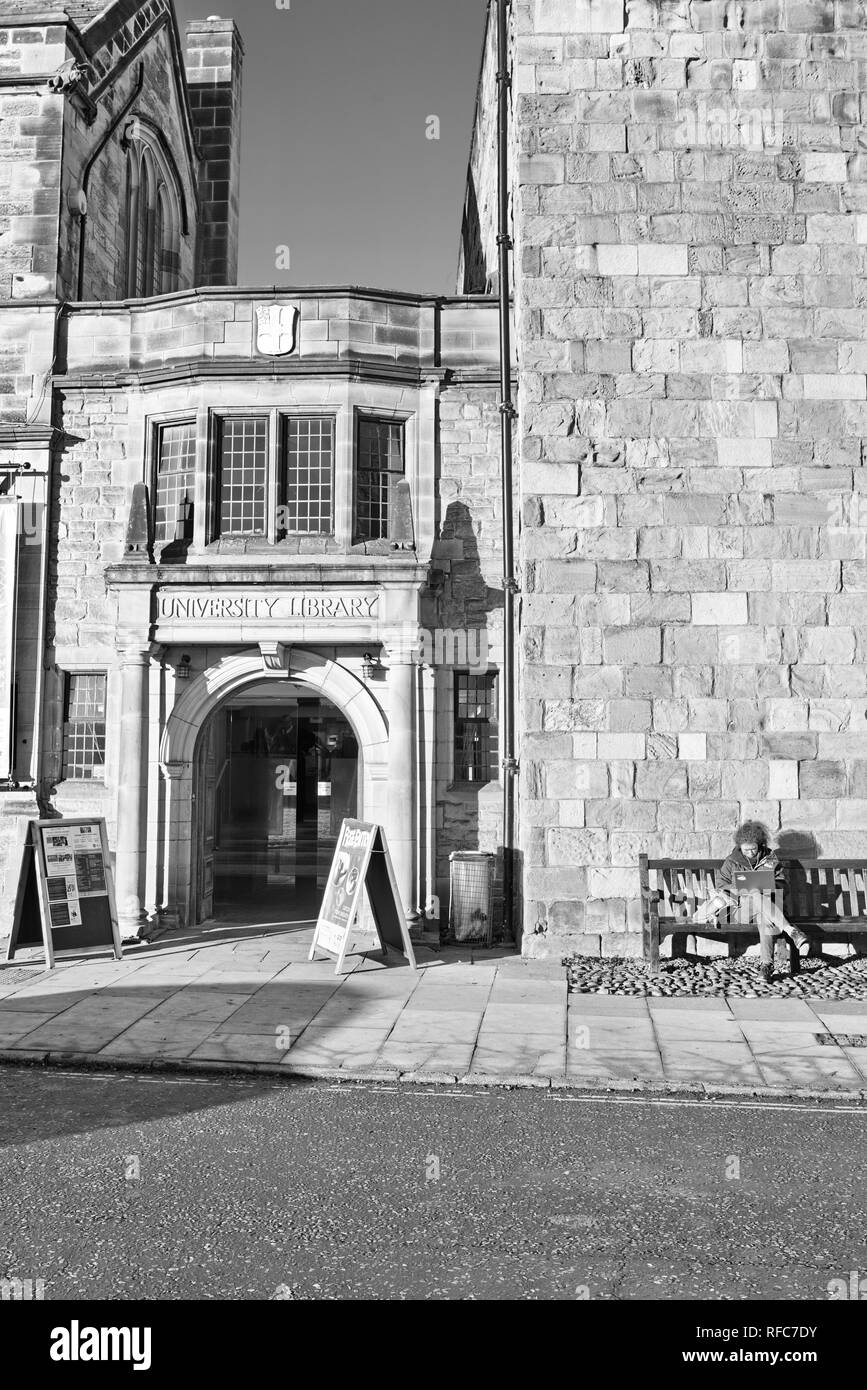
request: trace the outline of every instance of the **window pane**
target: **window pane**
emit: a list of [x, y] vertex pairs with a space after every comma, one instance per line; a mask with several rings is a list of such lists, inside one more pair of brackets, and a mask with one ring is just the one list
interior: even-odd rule
[[333, 529], [332, 505], [334, 450], [334, 419], [320, 417], [288, 417], [285, 422], [285, 490], [284, 529], [287, 534], [330, 534]]
[[495, 674], [486, 674], [478, 676], [467, 673], [455, 673], [455, 780], [477, 782], [490, 780], [496, 757], [496, 739]]
[[68, 676], [66, 696], [66, 716], [63, 733], [63, 767], [62, 774], [64, 779], [93, 779], [105, 764], [106, 706], [106, 676], [97, 673]]
[[190, 542], [193, 538], [196, 443], [196, 426], [193, 421], [183, 424], [163, 427], [160, 431], [155, 512], [155, 542], [158, 546], [176, 542]]
[[147, 254], [147, 232], [150, 214], [150, 179], [146, 161], [142, 160], [140, 171], [140, 178], [138, 208], [138, 225], [136, 235], [136, 252], [133, 293], [134, 297], [143, 297], [146, 292]]
[[219, 532], [224, 535], [264, 535], [266, 531], [266, 508], [268, 457], [268, 424], [266, 420], [241, 418], [223, 420], [221, 435], [220, 470], [220, 513]]
[[383, 539], [388, 537], [391, 490], [394, 484], [404, 473], [403, 423], [362, 419], [359, 423], [359, 442], [356, 493], [356, 533], [363, 540]]
[[161, 189], [157, 194], [155, 200], [152, 257], [149, 292], [153, 295], [160, 295], [163, 289], [162, 282], [162, 266], [164, 231], [163, 194]]

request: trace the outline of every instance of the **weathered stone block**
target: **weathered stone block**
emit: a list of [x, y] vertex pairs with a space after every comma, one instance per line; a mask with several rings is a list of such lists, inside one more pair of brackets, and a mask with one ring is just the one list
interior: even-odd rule
[[847, 772], [844, 762], [817, 760], [803, 763], [799, 766], [799, 793], [802, 798], [836, 798], [845, 796], [847, 784]]
[[606, 863], [608, 855], [608, 835], [602, 830], [559, 830], [547, 831], [547, 838], [549, 862], [553, 868], [559, 865], [600, 866]]

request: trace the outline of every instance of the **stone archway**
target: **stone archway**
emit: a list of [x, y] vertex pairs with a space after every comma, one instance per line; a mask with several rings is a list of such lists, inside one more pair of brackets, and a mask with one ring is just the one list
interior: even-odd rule
[[387, 824], [388, 726], [382, 709], [363, 683], [340, 663], [318, 653], [299, 648], [286, 649], [285, 664], [274, 667], [258, 648], [224, 656], [186, 686], [168, 717], [160, 746], [160, 765], [167, 784], [162, 828], [164, 873], [162, 897], [169, 914], [185, 926], [190, 920], [192, 884], [194, 764], [197, 742], [208, 718], [230, 697], [264, 681], [293, 682], [302, 685], [331, 702], [349, 722], [358, 741], [361, 773], [359, 814], [368, 819]]

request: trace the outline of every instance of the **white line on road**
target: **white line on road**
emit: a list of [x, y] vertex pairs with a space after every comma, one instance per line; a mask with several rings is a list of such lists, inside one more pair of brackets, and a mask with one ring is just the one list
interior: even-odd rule
[[[816, 1114], [867, 1115], [867, 1105], [826, 1104], [819, 1095], [814, 1103], [804, 1103], [755, 1099], [705, 1099], [688, 1097], [621, 1096], [610, 1094], [575, 1095], [535, 1088], [527, 1088], [560, 1102], [594, 1105], [647, 1106], [720, 1110], [726, 1108]], [[154, 1076], [128, 1072], [56, 1069], [43, 1074], [49, 1076], [136, 1082], [155, 1085], [196, 1086], [212, 1087], [230, 1084], [239, 1088], [257, 1088], [272, 1077], [202, 1076], [169, 1074]], [[377, 1094], [395, 1094], [444, 1099], [503, 1099], [514, 1094], [516, 1087], [477, 1090], [449, 1089], [443, 1086], [418, 1090], [405, 1083], [373, 1085], [349, 1079], [317, 1088], [333, 1094], [351, 1095], [362, 1091]], [[315, 1087], [315, 1078], [308, 1079]]]

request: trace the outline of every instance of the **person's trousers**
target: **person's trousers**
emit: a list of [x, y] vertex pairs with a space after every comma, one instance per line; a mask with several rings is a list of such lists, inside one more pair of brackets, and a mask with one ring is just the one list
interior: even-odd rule
[[807, 935], [799, 928], [789, 923], [782, 910], [768, 894], [756, 894], [750, 901], [750, 911], [759, 931], [761, 959], [763, 965], [773, 965], [775, 939], [781, 935], [785, 935], [792, 940], [798, 949], [809, 942]]

